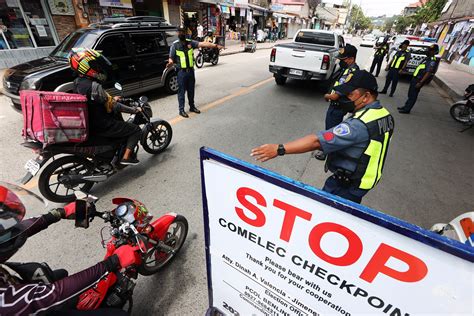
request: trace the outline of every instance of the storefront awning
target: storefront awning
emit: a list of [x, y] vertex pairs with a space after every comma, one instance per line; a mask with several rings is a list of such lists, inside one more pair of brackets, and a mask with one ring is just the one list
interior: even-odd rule
[[257, 10], [263, 12], [268, 12], [271, 11], [267, 9], [259, 6], [257, 5], [252, 4], [248, 4], [248, 6], [252, 9]]
[[294, 17], [286, 14], [274, 12], [272, 13], [274, 17], [281, 18], [292, 18]]

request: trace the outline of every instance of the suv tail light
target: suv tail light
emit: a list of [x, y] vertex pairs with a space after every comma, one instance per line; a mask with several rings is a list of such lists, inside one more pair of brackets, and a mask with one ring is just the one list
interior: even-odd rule
[[321, 70], [327, 70], [329, 69], [330, 59], [329, 55], [324, 54], [321, 66]]
[[276, 56], [276, 48], [273, 48], [271, 52], [270, 60], [271, 62], [275, 62]]

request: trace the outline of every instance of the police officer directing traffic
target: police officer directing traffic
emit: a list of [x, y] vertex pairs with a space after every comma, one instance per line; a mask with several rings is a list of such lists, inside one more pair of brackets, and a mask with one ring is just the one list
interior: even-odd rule
[[394, 120], [390, 113], [380, 103], [377, 99], [377, 83], [375, 77], [365, 70], [359, 70], [347, 78], [346, 83], [333, 88], [338, 92], [344, 95], [338, 102], [344, 103], [347, 108], [351, 108], [352, 115], [340, 124], [333, 128], [303, 137], [285, 144], [266, 144], [253, 149], [250, 155], [263, 162], [280, 155], [304, 153], [319, 149], [328, 155], [325, 167], [333, 174], [326, 180], [323, 190], [355, 202], [360, 203], [364, 195], [380, 181], [390, 141], [394, 128]]
[[[356, 62], [357, 48], [352, 45], [348, 44], [340, 50], [337, 57], [340, 61], [339, 64], [341, 68], [340, 75], [336, 80], [330, 93], [325, 94], [324, 98], [330, 102], [326, 115], [325, 125], [325, 129], [329, 129], [337, 125], [342, 122], [344, 117], [348, 112], [338, 101], [342, 94], [336, 91], [334, 87], [344, 83], [349, 75], [360, 69]], [[319, 160], [326, 160], [326, 155], [321, 151], [315, 151], [315, 157]]]
[[403, 107], [398, 107], [399, 113], [405, 114], [409, 114], [411, 110], [416, 102], [419, 93], [422, 87], [430, 82], [437, 70], [439, 64], [439, 60], [434, 56], [439, 53], [439, 46], [436, 44], [434, 44], [429, 47], [427, 54], [427, 57], [418, 65], [413, 74], [408, 93], [408, 99]]
[[391, 83], [391, 91], [389, 95], [392, 98], [396, 88], [399, 80], [399, 76], [406, 66], [411, 57], [411, 55], [407, 50], [410, 43], [407, 39], [401, 43], [399, 50], [395, 54], [391, 61], [387, 65], [386, 69], [388, 72], [386, 78], [385, 86], [384, 87], [380, 94], [386, 94]]
[[375, 77], [379, 77], [378, 76], [380, 72], [384, 57], [387, 55], [387, 61], [388, 63], [388, 56], [387, 54], [389, 49], [388, 41], [388, 37], [385, 37], [382, 43], [381, 43], [377, 45], [376, 43], [375, 51], [372, 64], [371, 63], [370, 72], [372, 74], [376, 66], [376, 70]]
[[185, 110], [185, 92], [187, 92], [190, 111], [199, 114], [200, 112], [196, 107], [194, 101], [195, 84], [194, 63], [194, 49], [203, 47], [208, 48], [215, 48], [219, 49], [223, 48], [222, 46], [208, 42], [199, 42], [192, 40], [186, 39], [186, 30], [183, 28], [178, 28], [178, 39], [171, 45], [167, 68], [175, 64], [177, 70], [178, 92], [179, 114], [183, 117], [187, 118], [189, 117]]

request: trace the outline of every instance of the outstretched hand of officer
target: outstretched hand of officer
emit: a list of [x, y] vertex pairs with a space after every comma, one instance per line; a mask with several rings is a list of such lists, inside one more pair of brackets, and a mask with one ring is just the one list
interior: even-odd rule
[[252, 148], [251, 155], [253, 158], [254, 156], [257, 161], [264, 162], [274, 158], [277, 156], [278, 144], [265, 144], [253, 149]]
[[327, 101], [336, 101], [338, 100], [340, 96], [336, 93], [331, 93], [333, 94], [326, 94], [324, 95], [324, 99]]

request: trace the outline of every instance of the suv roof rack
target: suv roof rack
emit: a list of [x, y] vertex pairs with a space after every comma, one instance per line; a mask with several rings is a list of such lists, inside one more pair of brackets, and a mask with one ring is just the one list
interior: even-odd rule
[[102, 26], [109, 26], [113, 28], [126, 27], [135, 27], [160, 26], [162, 25], [167, 26], [171, 26], [163, 17], [149, 16], [136, 16], [128, 17], [122, 16], [124, 17], [105, 17], [102, 21], [98, 23], [94, 23], [90, 25], [91, 27]]

